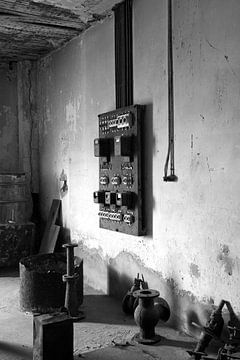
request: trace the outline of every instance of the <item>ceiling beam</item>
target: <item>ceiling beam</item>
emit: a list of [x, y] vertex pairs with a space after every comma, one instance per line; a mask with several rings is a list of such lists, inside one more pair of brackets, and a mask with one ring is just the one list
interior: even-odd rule
[[52, 24], [58, 26], [67, 27], [81, 30], [86, 27], [86, 23], [81, 20], [80, 16], [76, 14], [70, 10], [51, 5], [40, 3], [35, 3], [31, 1], [21, 0], [14, 1], [8, 0], [1, 0], [0, 5], [0, 13], [2, 14], [16, 16], [20, 17], [22, 21], [24, 21], [42, 24]]

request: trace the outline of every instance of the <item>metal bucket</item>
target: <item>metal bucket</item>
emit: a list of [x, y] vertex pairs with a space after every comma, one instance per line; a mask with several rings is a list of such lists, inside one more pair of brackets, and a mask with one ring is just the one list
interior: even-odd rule
[[[20, 270], [20, 309], [24, 311], [44, 313], [48, 313], [61, 310], [64, 305], [65, 295], [65, 284], [62, 278], [66, 271], [67, 264], [65, 254], [59, 253], [51, 253], [49, 254], [39, 254], [26, 257], [20, 260], [19, 266]], [[76, 285], [77, 289], [77, 298], [79, 306], [83, 301], [83, 260], [79, 258], [75, 258], [75, 267], [74, 272], [78, 274], [78, 280]]]

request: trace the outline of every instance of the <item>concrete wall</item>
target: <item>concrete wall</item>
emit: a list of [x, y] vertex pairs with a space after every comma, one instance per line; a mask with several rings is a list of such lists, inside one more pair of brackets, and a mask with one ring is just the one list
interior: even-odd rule
[[2, 64], [0, 67], [0, 172], [7, 172], [14, 171], [18, 170], [18, 130], [17, 107], [17, 69], [16, 64], [11, 64], [11, 68], [8, 64]]
[[[70, 229], [72, 240], [79, 242], [79, 254], [84, 257], [85, 282], [107, 293], [122, 296], [138, 271], [143, 273], [151, 288], [158, 289], [170, 304], [172, 311], [172, 324], [180, 319], [180, 325], [189, 332], [193, 330], [190, 324], [192, 320], [205, 322], [209, 307], [213, 303], [217, 305], [222, 298], [229, 300], [236, 311], [240, 313], [240, 289], [238, 285], [240, 267], [239, 218], [240, 202], [239, 192], [240, 132], [239, 128], [240, 104], [239, 100], [240, 84], [239, 66], [240, 62], [240, 2], [236, 0], [174, 0], [174, 72], [175, 94], [175, 149], [176, 171], [179, 180], [175, 183], [166, 183], [162, 180], [167, 148], [167, 18], [166, 1], [152, 0], [134, 0], [134, 103], [147, 104], [144, 138], [146, 144], [145, 167], [146, 171], [145, 178], [148, 235], [140, 238], [98, 229], [97, 207], [92, 200], [92, 192], [98, 188], [98, 159], [93, 157], [93, 139], [98, 136], [97, 115], [115, 108], [114, 79], [114, 30], [113, 17], [91, 29], [61, 50], [42, 60], [39, 64], [39, 83], [38, 94], [40, 114], [40, 181], [42, 214], [46, 216], [53, 198], [62, 198], [64, 225]], [[63, 182], [59, 180], [61, 175], [68, 178], [68, 193], [60, 192]]]

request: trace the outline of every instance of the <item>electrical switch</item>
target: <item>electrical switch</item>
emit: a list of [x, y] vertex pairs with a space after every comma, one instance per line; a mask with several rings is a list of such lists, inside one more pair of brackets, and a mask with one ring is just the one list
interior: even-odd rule
[[131, 214], [125, 214], [123, 218], [123, 221], [129, 225], [133, 224], [134, 222], [134, 216]]
[[123, 177], [122, 182], [125, 186], [129, 187], [133, 185], [133, 177], [131, 175], [127, 175]]
[[105, 200], [105, 192], [103, 191], [95, 191], [93, 194], [94, 203], [104, 204]]
[[98, 138], [94, 139], [94, 156], [97, 157], [110, 157], [111, 149], [111, 139], [109, 138]]
[[115, 192], [107, 191], [105, 193], [105, 204], [108, 205], [115, 205], [116, 203], [116, 194]]
[[119, 186], [121, 183], [121, 177], [117, 175], [114, 175], [111, 179], [111, 181], [112, 185]]
[[100, 185], [108, 185], [109, 181], [109, 180], [108, 176], [104, 176], [106, 175], [102, 176], [101, 176], [99, 180]]
[[132, 154], [132, 138], [128, 136], [115, 136], [114, 139], [114, 155], [117, 156], [131, 156]]
[[127, 206], [125, 207], [130, 208], [132, 207], [133, 197], [131, 192], [126, 192], [120, 193], [119, 191], [116, 195], [116, 205], [119, 206]]

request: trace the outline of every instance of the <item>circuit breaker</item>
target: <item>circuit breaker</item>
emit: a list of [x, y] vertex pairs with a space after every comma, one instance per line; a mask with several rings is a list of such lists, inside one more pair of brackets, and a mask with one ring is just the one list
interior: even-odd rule
[[142, 170], [141, 161], [143, 148], [142, 139], [142, 126], [145, 106], [141, 105], [134, 105], [119, 109], [99, 115], [99, 138], [94, 139], [94, 155], [99, 158], [99, 189], [93, 193], [94, 202], [99, 205], [99, 212], [98, 212], [100, 227], [102, 228], [134, 235], [144, 235], [143, 208]]

